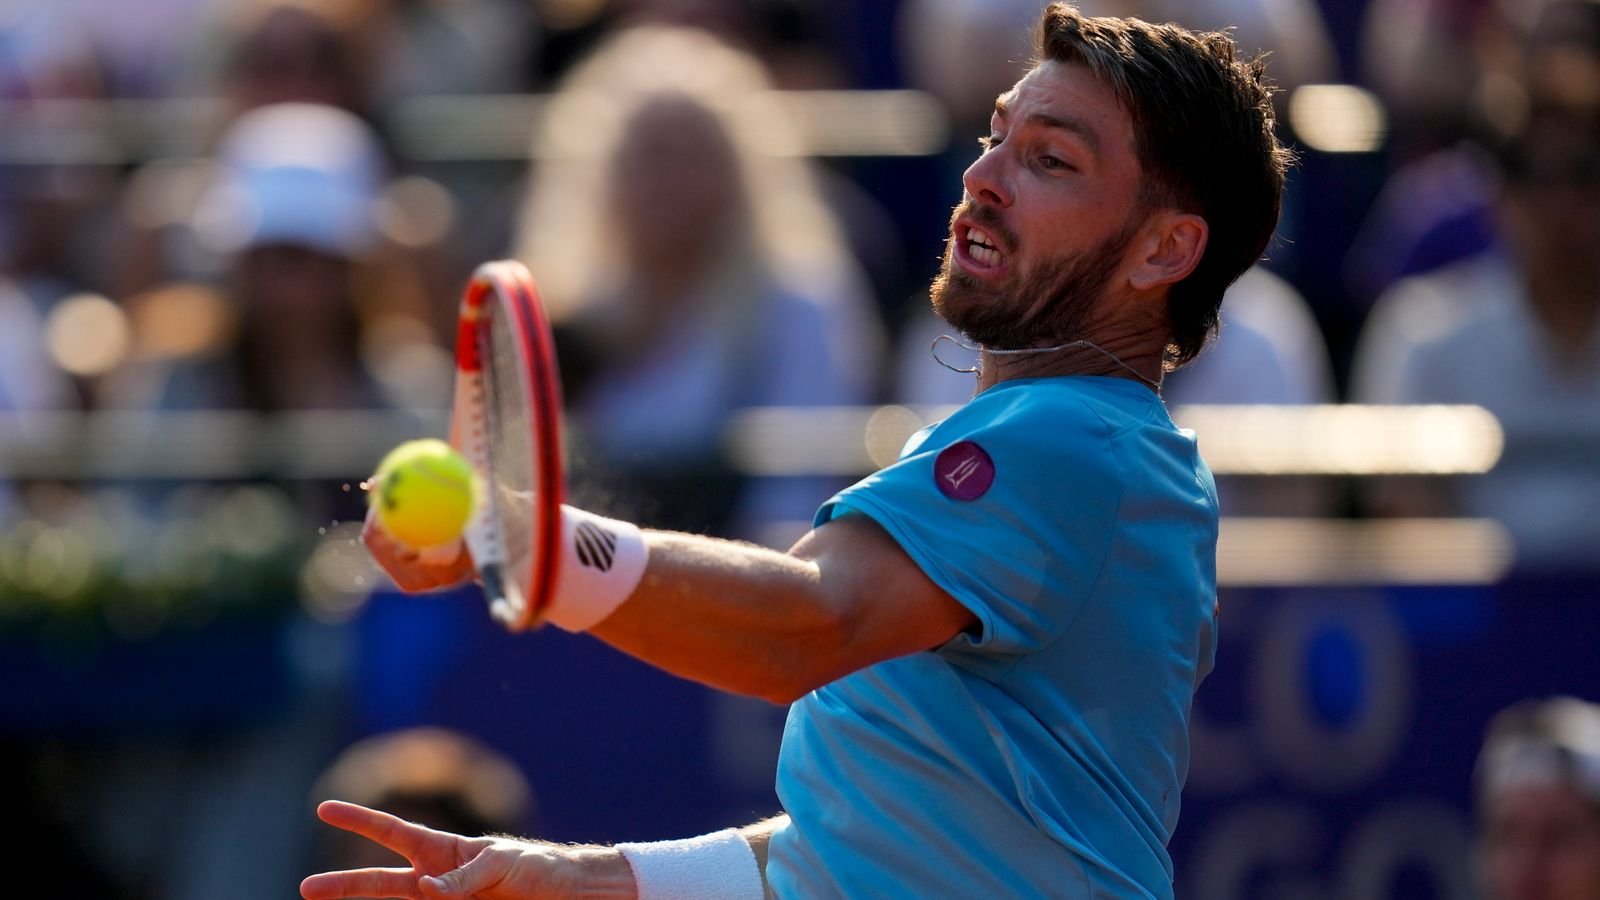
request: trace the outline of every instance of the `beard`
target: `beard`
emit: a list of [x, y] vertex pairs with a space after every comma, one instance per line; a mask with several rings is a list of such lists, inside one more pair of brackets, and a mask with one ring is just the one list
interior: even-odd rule
[[1135, 215], [1119, 231], [1088, 250], [1046, 257], [1027, 274], [1017, 274], [999, 284], [984, 283], [958, 268], [954, 262], [955, 242], [954, 221], [966, 215], [979, 227], [999, 237], [1013, 254], [1020, 248], [1015, 235], [1003, 226], [995, 209], [975, 205], [968, 200], [957, 206], [952, 215], [950, 235], [941, 267], [930, 288], [933, 311], [976, 343], [991, 349], [1023, 349], [1060, 343], [1083, 335], [1095, 307], [1139, 226]]

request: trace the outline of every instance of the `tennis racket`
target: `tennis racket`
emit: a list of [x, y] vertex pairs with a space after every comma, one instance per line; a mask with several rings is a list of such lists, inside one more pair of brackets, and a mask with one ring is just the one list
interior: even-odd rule
[[560, 388], [553, 341], [544, 308], [531, 274], [520, 262], [506, 260], [485, 263], [475, 271], [464, 292], [459, 312], [456, 351], [457, 373], [452, 414], [451, 441], [478, 471], [485, 489], [479, 507], [464, 534], [492, 617], [509, 630], [520, 631], [536, 626], [551, 597], [559, 565], [560, 509], [565, 495], [560, 436]]

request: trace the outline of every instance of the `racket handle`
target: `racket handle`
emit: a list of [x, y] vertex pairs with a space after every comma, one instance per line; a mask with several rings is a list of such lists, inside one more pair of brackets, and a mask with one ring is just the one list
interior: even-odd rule
[[498, 563], [490, 563], [480, 567], [479, 574], [485, 598], [492, 618], [508, 629], [517, 630], [528, 627], [532, 623], [523, 623], [521, 619], [526, 603], [513, 579], [506, 578], [504, 567]]

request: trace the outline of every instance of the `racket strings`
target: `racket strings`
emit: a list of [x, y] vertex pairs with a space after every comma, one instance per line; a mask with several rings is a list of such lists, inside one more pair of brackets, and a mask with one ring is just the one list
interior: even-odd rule
[[485, 306], [486, 319], [480, 337], [483, 348], [485, 397], [482, 407], [485, 422], [487, 455], [485, 487], [492, 500], [497, 527], [496, 536], [509, 577], [517, 581], [531, 571], [533, 546], [533, 504], [512, 502], [513, 498], [535, 495], [534, 464], [528, 419], [531, 399], [527, 395], [527, 359], [518, 339], [517, 323], [505, 305], [507, 298], [499, 296]]
[[[487, 388], [483, 377], [479, 375], [471, 378], [468, 388], [468, 400], [464, 424], [466, 444], [472, 449], [471, 459], [487, 486], [492, 476], [492, 462], [489, 451], [489, 426], [487, 420]], [[499, 532], [495, 498], [492, 491], [485, 490], [480, 503], [477, 519], [477, 541], [481, 546], [473, 547], [474, 555], [481, 563], [502, 562], [504, 555], [502, 551], [503, 545]]]

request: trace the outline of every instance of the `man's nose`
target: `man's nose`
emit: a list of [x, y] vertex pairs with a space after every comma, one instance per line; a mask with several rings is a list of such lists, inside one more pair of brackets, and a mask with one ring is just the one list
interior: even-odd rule
[[976, 202], [1003, 208], [1011, 204], [1013, 195], [1005, 169], [1003, 152], [991, 150], [978, 157], [963, 173], [963, 183], [966, 194]]

